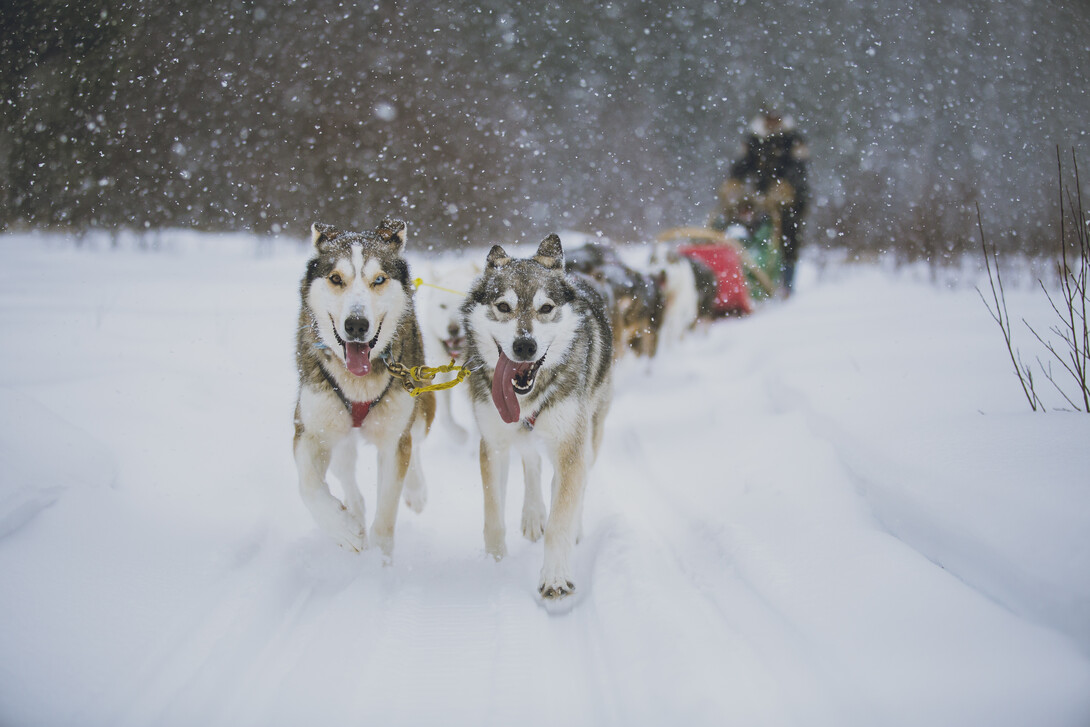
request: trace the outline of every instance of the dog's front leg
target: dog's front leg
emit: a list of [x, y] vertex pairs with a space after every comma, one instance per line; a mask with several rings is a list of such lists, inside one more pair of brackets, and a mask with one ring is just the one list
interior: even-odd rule
[[545, 599], [562, 599], [576, 589], [571, 565], [571, 555], [581, 527], [582, 509], [586, 478], [586, 447], [569, 440], [560, 447], [555, 456], [555, 475], [552, 502], [548, 520], [545, 528], [544, 561], [540, 576], [539, 591]]
[[427, 490], [426, 483], [420, 462], [422, 446], [426, 433], [426, 425], [422, 418], [417, 418], [411, 427], [412, 449], [404, 482], [403, 492], [406, 505], [413, 511], [418, 513], [422, 512], [427, 502]]
[[376, 513], [372, 528], [373, 538], [387, 558], [391, 558], [394, 544], [394, 534], [400, 501], [406, 475], [412, 455], [413, 444], [411, 431], [407, 430], [400, 437], [396, 448], [392, 452], [388, 447], [378, 446], [377, 470], [378, 480], [377, 484]]
[[366, 528], [363, 522], [357, 520], [331, 492], [325, 479], [325, 475], [331, 459], [331, 448], [317, 436], [304, 432], [296, 436], [294, 455], [297, 467], [301, 497], [319, 526], [343, 547], [358, 551], [364, 550], [367, 546]]
[[505, 533], [505, 498], [510, 456], [509, 446], [489, 444], [487, 438], [482, 437], [480, 447], [480, 462], [484, 499], [484, 536], [486, 552], [498, 561], [506, 556]]
[[353, 515], [362, 526], [366, 526], [366, 511], [365, 504], [357, 483], [356, 472], [358, 437], [351, 434], [342, 439], [337, 445], [332, 448], [329, 470], [341, 483], [342, 487], [344, 504], [349, 513]]
[[532, 542], [536, 542], [543, 535], [547, 518], [547, 514], [541, 488], [541, 455], [532, 447], [524, 447], [521, 452], [523, 467], [525, 488], [522, 512], [521, 529], [524, 536]]

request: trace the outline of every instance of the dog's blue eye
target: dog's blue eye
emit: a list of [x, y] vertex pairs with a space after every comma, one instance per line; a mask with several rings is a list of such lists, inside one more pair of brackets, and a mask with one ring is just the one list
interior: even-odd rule
[[376, 287], [386, 282], [387, 278], [381, 275], [376, 277], [372, 284], [372, 285]]
[[496, 304], [497, 310], [502, 313], [510, 313], [511, 309], [510, 305], [506, 302], [501, 302]]

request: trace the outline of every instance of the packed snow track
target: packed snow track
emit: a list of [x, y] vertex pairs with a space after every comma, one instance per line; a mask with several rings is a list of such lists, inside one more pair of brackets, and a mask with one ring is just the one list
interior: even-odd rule
[[[796, 297], [699, 330], [654, 360], [621, 360], [602, 453], [590, 474], [583, 540], [576, 550], [577, 591], [558, 608], [547, 608], [535, 592], [543, 547], [520, 536], [521, 471], [513, 465], [507, 500], [508, 557], [497, 563], [484, 554], [477, 441], [460, 442], [437, 425], [424, 448], [429, 504], [421, 515], [401, 508], [392, 564], [375, 552], [346, 553], [318, 530], [299, 498], [291, 450], [297, 286], [307, 254], [299, 243], [182, 236], [158, 251], [79, 248], [63, 238], [0, 236], [0, 575], [0, 724], [21, 725], [524, 725], [1077, 726], [1090, 724], [1090, 495], [1090, 426], [1074, 413], [1028, 414], [987, 313], [971, 286], [949, 290], [871, 268], [824, 272], [804, 265]], [[374, 512], [374, 455], [365, 448], [357, 465], [369, 511]], [[1011, 296], [1031, 316], [1043, 313], [1029, 290]], [[457, 399], [455, 415], [468, 425], [469, 405]]]

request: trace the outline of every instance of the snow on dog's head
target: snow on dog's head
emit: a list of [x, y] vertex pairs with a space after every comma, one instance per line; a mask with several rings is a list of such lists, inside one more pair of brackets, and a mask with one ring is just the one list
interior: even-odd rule
[[401, 255], [406, 241], [406, 225], [403, 221], [386, 219], [375, 230], [364, 232], [345, 232], [329, 225], [316, 223], [311, 227], [315, 254], [308, 263], [303, 296], [320, 339], [344, 364], [348, 371], [357, 376], [370, 374], [372, 357], [380, 355], [388, 346], [403, 315], [412, 309], [408, 264]]
[[518, 414], [516, 395], [530, 395], [540, 370], [563, 362], [575, 336], [578, 322], [571, 305], [577, 294], [565, 272], [563, 251], [559, 237], [551, 234], [543, 240], [534, 256], [527, 259], [513, 259], [497, 244], [489, 252], [484, 273], [478, 278], [462, 309], [467, 332], [474, 340], [476, 349], [486, 365], [495, 369], [493, 380], [493, 398], [506, 421]]

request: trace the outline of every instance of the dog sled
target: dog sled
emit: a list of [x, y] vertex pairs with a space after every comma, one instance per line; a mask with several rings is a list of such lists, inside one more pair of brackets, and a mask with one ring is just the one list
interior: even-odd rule
[[[717, 315], [723, 316], [752, 313], [754, 309], [754, 298], [771, 296], [775, 293], [776, 285], [769, 273], [760, 266], [741, 241], [722, 232], [709, 227], [686, 226], [668, 229], [658, 236], [659, 242], [678, 243], [676, 250], [679, 254], [704, 264], [715, 274], [717, 288], [713, 311]], [[750, 288], [755, 286], [760, 292], [757, 297]]]
[[707, 227], [683, 226], [668, 229], [658, 235], [658, 242], [676, 244], [678, 253], [708, 266], [715, 275], [718, 288], [714, 308], [717, 315], [748, 314], [754, 310], [754, 301], [776, 296], [781, 284], [782, 232], [778, 207], [784, 203], [784, 192], [778, 189], [770, 190], [770, 194], [752, 196], [732, 188], [720, 193], [722, 211]]

